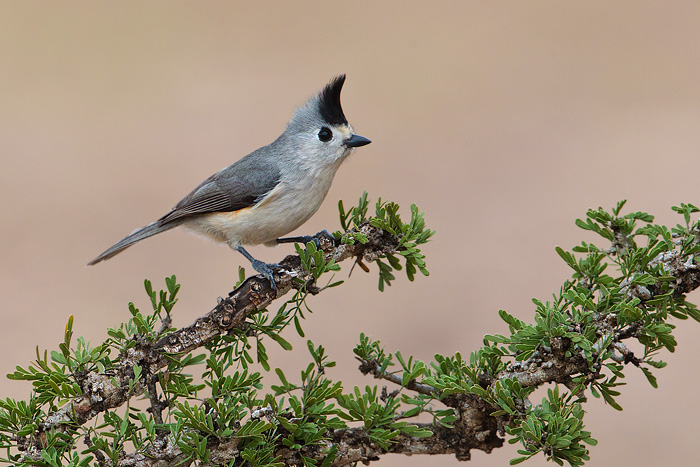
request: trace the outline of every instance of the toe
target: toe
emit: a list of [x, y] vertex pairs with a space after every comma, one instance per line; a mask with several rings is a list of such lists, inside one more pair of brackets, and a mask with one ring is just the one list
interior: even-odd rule
[[266, 277], [269, 281], [272, 287], [275, 292], [277, 291], [276, 283], [274, 279], [273, 272], [273, 268], [280, 267], [278, 264], [269, 264], [258, 260], [254, 260], [252, 264], [253, 268], [259, 273]]
[[326, 230], [324, 229], [316, 234], [315, 239], [314, 239], [317, 246], [321, 246], [319, 244], [319, 239], [321, 238], [325, 238], [334, 246], [336, 245], [336, 241], [335, 237]]

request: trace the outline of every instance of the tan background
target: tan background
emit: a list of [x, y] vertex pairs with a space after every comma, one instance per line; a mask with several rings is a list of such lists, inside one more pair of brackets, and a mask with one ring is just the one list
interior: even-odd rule
[[[160, 285], [164, 276], [175, 273], [183, 284], [174, 324], [185, 325], [214, 306], [216, 297], [229, 291], [242, 256], [177, 231], [146, 241], [106, 263], [88, 269], [84, 263], [129, 232], [159, 217], [202, 179], [279, 135], [293, 110], [337, 73], [348, 73], [342, 102], [358, 133], [374, 140], [343, 165], [323, 207], [299, 233], [337, 228], [336, 200], [351, 202], [363, 191], [408, 205], [417, 202], [438, 234], [425, 249], [431, 276], [410, 284], [403, 276], [383, 295], [376, 290], [376, 269], [368, 276], [357, 269], [348, 283], [309, 300], [315, 312], [306, 323], [308, 337], [326, 346], [339, 365], [330, 376], [344, 378], [348, 386], [375, 382], [359, 376], [351, 351], [361, 330], [383, 341], [387, 347], [428, 360], [436, 352], [469, 354], [485, 333], [506, 332], [496, 313], [500, 307], [526, 320], [532, 319], [531, 297], [547, 299], [570, 274], [553, 249], [596, 239], [573, 226], [588, 207], [609, 206], [626, 197], [632, 210], [648, 210], [668, 224], [679, 220], [668, 208], [683, 201], [697, 203], [700, 135], [700, 5], [696, 2], [518, 2], [402, 2], [281, 2], [256, 5], [219, 2], [3, 3], [0, 7], [0, 275], [1, 310], [0, 374], [32, 359], [35, 346], [55, 348], [69, 313], [75, 315], [75, 333], [100, 343], [107, 327], [128, 318], [127, 301], [147, 306], [141, 283], [146, 276]], [[597, 399], [587, 405], [586, 425], [601, 442], [592, 451], [591, 466], [678, 465], [696, 456], [699, 408], [695, 357], [700, 351], [697, 323], [682, 322], [677, 332], [679, 351], [663, 355], [670, 367], [658, 372], [660, 390], [652, 390], [638, 371], [631, 369], [619, 414]], [[456, 465], [453, 457], [385, 457], [378, 465]], [[308, 361], [303, 341], [297, 339], [294, 352], [272, 356], [281, 367], [300, 368]], [[488, 455], [474, 451], [477, 465], [503, 466], [516, 454], [512, 445]], [[251, 253], [267, 261], [279, 260], [293, 249], [287, 245], [274, 250], [256, 246]], [[1, 396], [25, 396], [29, 386], [4, 380]], [[528, 464], [545, 465], [543, 457]]]

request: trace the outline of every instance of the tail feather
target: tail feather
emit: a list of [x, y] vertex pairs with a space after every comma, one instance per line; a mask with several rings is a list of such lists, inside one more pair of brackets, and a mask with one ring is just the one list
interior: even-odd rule
[[93, 265], [116, 255], [135, 243], [144, 239], [178, 226], [180, 223], [176, 222], [172, 222], [161, 224], [158, 220], [142, 228], [136, 230], [126, 237], [108, 249], [87, 264], [89, 265]]

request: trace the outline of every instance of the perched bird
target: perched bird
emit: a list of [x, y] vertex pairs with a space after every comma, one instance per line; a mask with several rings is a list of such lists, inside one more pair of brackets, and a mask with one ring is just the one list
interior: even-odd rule
[[354, 148], [370, 144], [370, 140], [354, 133], [342, 110], [340, 96], [345, 74], [333, 79], [317, 94], [296, 110], [285, 130], [275, 141], [253, 152], [209, 177], [186, 196], [168, 213], [156, 221], [133, 232], [88, 263], [92, 265], [112, 257], [139, 241], [179, 226], [227, 244], [244, 255], [252, 264], [254, 269], [268, 278], [275, 289], [272, 269], [276, 266], [254, 259], [242, 245], [273, 244], [297, 241], [309, 241], [311, 237], [280, 238], [307, 221], [319, 208], [341, 163], [350, 155]]

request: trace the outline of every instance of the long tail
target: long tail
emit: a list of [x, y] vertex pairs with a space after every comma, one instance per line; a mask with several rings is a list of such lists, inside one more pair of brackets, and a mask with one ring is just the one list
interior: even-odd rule
[[180, 222], [169, 222], [164, 224], [159, 221], [156, 221], [142, 228], [136, 230], [126, 237], [108, 249], [87, 264], [89, 265], [93, 265], [116, 255], [137, 242], [157, 234], [171, 229], [180, 225]]

